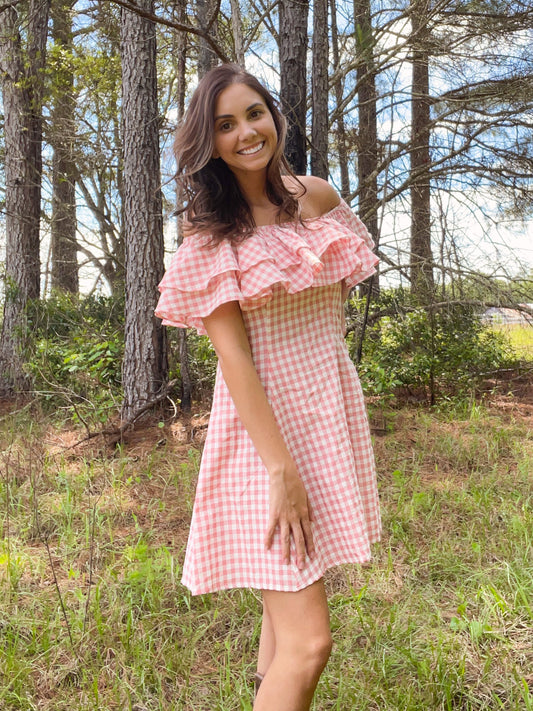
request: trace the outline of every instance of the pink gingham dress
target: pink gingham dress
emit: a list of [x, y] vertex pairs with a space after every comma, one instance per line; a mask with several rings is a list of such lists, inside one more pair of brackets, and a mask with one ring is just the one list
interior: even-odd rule
[[343, 201], [326, 215], [306, 222], [258, 227], [250, 237], [235, 245], [225, 239], [215, 247], [205, 247], [210, 239], [196, 235], [187, 236], [160, 284], [161, 297], [155, 313], [168, 325], [194, 328], [205, 334], [201, 319], [222, 303], [236, 300], [240, 304], [253, 355], [254, 362], [280, 428], [306, 488], [311, 505], [316, 553], [303, 570], [282, 561], [279, 533], [270, 551], [263, 548], [269, 510], [269, 481], [267, 473], [237, 413], [220, 371], [217, 375], [210, 420], [201, 463], [182, 581], [195, 595], [238, 586], [294, 592], [321, 578], [327, 568], [345, 563], [359, 563], [370, 559], [370, 545], [380, 537], [380, 517], [372, 446], [361, 387], [345, 345], [341, 297], [343, 283], [350, 288], [373, 273], [377, 259], [371, 250], [373, 244], [364, 226]]

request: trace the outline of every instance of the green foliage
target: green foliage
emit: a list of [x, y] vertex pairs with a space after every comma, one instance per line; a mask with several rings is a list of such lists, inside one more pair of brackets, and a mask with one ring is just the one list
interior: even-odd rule
[[[212, 345], [207, 336], [200, 336], [195, 331], [189, 330], [187, 334], [187, 345], [189, 356], [189, 366], [194, 398], [200, 400], [209, 399], [214, 386], [217, 363], [216, 355]], [[179, 356], [178, 330], [172, 328], [168, 330], [169, 336], [171, 357], [170, 368], [171, 378], [181, 378], [181, 372]]]
[[[518, 359], [507, 334], [484, 325], [473, 307], [452, 305], [431, 309], [417, 308], [409, 303], [409, 294], [400, 290], [383, 291], [373, 310], [381, 315], [366, 329], [362, 361], [358, 367], [365, 393], [391, 399], [398, 388], [429, 392], [433, 402], [438, 391], [463, 395], [500, 369], [516, 366]], [[29, 344], [26, 356], [27, 368], [34, 379], [36, 390], [55, 407], [60, 401], [74, 419], [95, 419], [103, 422], [121, 401], [121, 364], [123, 352], [123, 303], [115, 298], [98, 296], [80, 298], [64, 294], [55, 294], [45, 301], [30, 304], [28, 308]], [[207, 337], [188, 331], [189, 367], [194, 399], [206, 401], [211, 397], [216, 371], [216, 355]], [[178, 330], [169, 328], [170, 348], [170, 378], [180, 378]], [[355, 328], [346, 339], [351, 355], [355, 360], [358, 336]], [[348, 306], [355, 321], [362, 309], [363, 303], [353, 298]]]
[[104, 421], [121, 398], [121, 364], [123, 352], [123, 327], [122, 322], [123, 304], [109, 297], [95, 296], [80, 298], [58, 292], [45, 301], [33, 302], [28, 309], [28, 319], [31, 341], [26, 358], [28, 370], [34, 378], [35, 389], [41, 392], [44, 398], [54, 405], [63, 402], [74, 419], [89, 417]]
[[[484, 325], [475, 310], [468, 306], [447, 304], [442, 307], [418, 308], [409, 305], [409, 296], [400, 290], [393, 290], [382, 295], [375, 310], [386, 314], [367, 329], [364, 344], [364, 354], [359, 370], [364, 388], [368, 393], [381, 395], [399, 386], [411, 389], [429, 389], [433, 397], [437, 388], [453, 387], [458, 393], [468, 390], [498, 370], [515, 364], [517, 359], [506, 335], [493, 330]], [[356, 338], [352, 332], [347, 340], [353, 358], [355, 354]], [[350, 305], [357, 309], [358, 305], [355, 301]]]
[[[115, 298], [100, 296], [78, 297], [63, 293], [54, 293], [49, 299], [29, 304], [27, 316], [29, 342], [25, 356], [26, 368], [33, 378], [35, 389], [51, 407], [62, 405], [67, 415], [75, 419], [105, 421], [118, 407], [122, 399], [121, 382], [121, 366], [124, 348], [123, 302]], [[209, 400], [213, 389], [217, 362], [215, 352], [208, 338], [189, 330], [187, 340], [189, 356], [189, 365], [194, 400]], [[169, 329], [170, 349], [170, 378], [180, 378], [178, 329]]]

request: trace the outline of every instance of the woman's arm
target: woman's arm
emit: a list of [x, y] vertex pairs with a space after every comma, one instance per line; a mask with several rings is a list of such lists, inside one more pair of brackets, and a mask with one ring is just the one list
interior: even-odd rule
[[238, 302], [230, 302], [220, 306], [211, 314], [203, 319], [203, 324], [216, 351], [223, 376], [240, 418], [268, 472], [270, 479], [270, 503], [269, 522], [264, 545], [269, 549], [279, 526], [284, 562], [290, 563], [290, 537], [294, 539], [298, 568], [304, 568], [306, 553], [311, 557], [314, 552], [309, 506], [304, 486], [278, 426], [253, 362], [250, 346]]

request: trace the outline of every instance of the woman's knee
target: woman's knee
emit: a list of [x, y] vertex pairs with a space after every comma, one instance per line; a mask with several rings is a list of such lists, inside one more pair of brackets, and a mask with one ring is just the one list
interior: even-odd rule
[[326, 665], [331, 654], [333, 645], [333, 639], [330, 630], [328, 630], [323, 634], [314, 640], [312, 645], [313, 651], [313, 655], [316, 661], [317, 665], [323, 669]]
[[324, 669], [331, 654], [333, 641], [330, 630], [325, 631], [307, 636], [302, 636], [296, 643], [296, 648], [292, 651], [298, 658], [302, 667], [312, 673], [316, 672], [320, 673]]

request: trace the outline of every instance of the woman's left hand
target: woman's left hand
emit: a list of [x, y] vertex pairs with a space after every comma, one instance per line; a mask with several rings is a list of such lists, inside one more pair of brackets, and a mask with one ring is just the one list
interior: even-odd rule
[[270, 480], [269, 497], [269, 522], [265, 538], [265, 546], [267, 550], [271, 548], [275, 533], [279, 529], [281, 542], [283, 563], [290, 564], [290, 551], [291, 537], [294, 542], [297, 567], [302, 570], [305, 566], [306, 556], [312, 557], [314, 553], [314, 546], [311, 521], [311, 513], [307, 494], [301, 478], [294, 472], [284, 472], [271, 476]]

